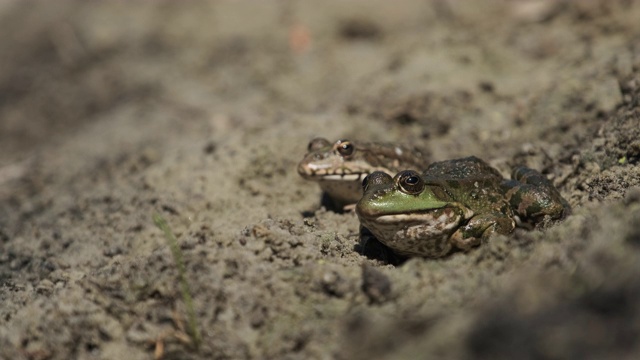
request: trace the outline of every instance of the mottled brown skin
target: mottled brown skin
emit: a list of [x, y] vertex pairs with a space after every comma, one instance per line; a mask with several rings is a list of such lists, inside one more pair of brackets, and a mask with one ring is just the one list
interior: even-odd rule
[[505, 234], [512, 232], [516, 225], [516, 218], [528, 223], [535, 223], [547, 216], [553, 219], [559, 219], [567, 215], [570, 209], [568, 204], [544, 176], [533, 170], [521, 167], [514, 170], [513, 180], [504, 180], [498, 171], [476, 157], [437, 162], [431, 165], [421, 174], [414, 171], [402, 171], [393, 178], [385, 173], [373, 173], [363, 181], [364, 195], [355, 208], [362, 225], [362, 239], [366, 242], [370, 237], [374, 237], [400, 256], [420, 256], [434, 258], [444, 256], [456, 249], [467, 250], [478, 245], [494, 233]]
[[368, 142], [359, 142], [347, 140], [339, 140], [333, 143], [323, 138], [315, 138], [309, 144], [307, 153], [299, 164], [297, 169], [299, 174], [305, 179], [318, 182], [322, 190], [339, 206], [343, 206], [356, 203], [362, 196], [361, 182], [369, 174], [375, 171], [380, 171], [390, 174], [395, 174], [401, 169], [409, 169], [422, 170], [428, 165], [425, 156], [417, 149], [395, 144]]
[[562, 219], [571, 213], [571, 208], [567, 201], [561, 196], [559, 192], [545, 176], [534, 170], [526, 167], [521, 166], [514, 169], [511, 174], [512, 180], [505, 180], [502, 185], [505, 196], [509, 201], [512, 208], [522, 222], [534, 225], [538, 223], [546, 217], [553, 219]]

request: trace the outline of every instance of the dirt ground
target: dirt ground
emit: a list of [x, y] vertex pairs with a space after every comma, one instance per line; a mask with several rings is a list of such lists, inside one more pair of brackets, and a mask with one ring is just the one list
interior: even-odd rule
[[[0, 7], [0, 359], [301, 359], [640, 359], [640, 0], [419, 1], [415, 0], [146, 2], [4, 1]], [[475, 250], [438, 260], [412, 259], [397, 268], [365, 257], [356, 252], [358, 221], [353, 213], [338, 214], [322, 207], [319, 187], [300, 178], [294, 169], [315, 136], [409, 143], [425, 148], [433, 161], [469, 155], [484, 158], [506, 175], [512, 165], [525, 164], [547, 174], [575, 210], [564, 222], [494, 238]], [[174, 230], [182, 249], [202, 343], [196, 350], [187, 333], [187, 311], [181, 296], [178, 270], [163, 234], [151, 221], [154, 213], [162, 214]]]

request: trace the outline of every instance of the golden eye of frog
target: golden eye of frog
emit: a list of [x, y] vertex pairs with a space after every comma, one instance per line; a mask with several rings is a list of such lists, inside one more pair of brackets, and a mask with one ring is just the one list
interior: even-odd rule
[[343, 139], [332, 143], [322, 138], [315, 138], [309, 144], [307, 153], [299, 164], [297, 169], [299, 174], [306, 179], [318, 182], [321, 188], [338, 205], [355, 204], [362, 196], [361, 182], [369, 174], [375, 171], [379, 171], [389, 174], [394, 174], [401, 169], [414, 169], [421, 170], [426, 167], [425, 158], [419, 150], [391, 144], [357, 142]]
[[406, 256], [440, 257], [448, 254], [455, 249], [467, 250], [478, 245], [494, 233], [508, 234], [516, 227], [516, 219], [528, 222], [537, 222], [545, 216], [558, 220], [570, 212], [569, 205], [542, 174], [527, 168], [514, 169], [513, 180], [504, 180], [498, 171], [476, 157], [458, 159], [433, 163], [421, 174], [412, 170], [402, 171], [393, 177], [385, 173], [375, 172], [366, 177], [363, 182], [364, 195], [357, 204], [356, 211], [362, 225], [361, 234], [363, 241], [372, 236], [399, 255]]

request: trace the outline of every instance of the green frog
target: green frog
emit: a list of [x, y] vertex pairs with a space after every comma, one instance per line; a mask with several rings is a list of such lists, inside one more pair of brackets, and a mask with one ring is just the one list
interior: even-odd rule
[[333, 201], [337, 207], [354, 204], [362, 197], [361, 181], [369, 174], [378, 171], [388, 174], [394, 174], [403, 169], [423, 170], [427, 165], [426, 158], [419, 149], [393, 144], [369, 142], [359, 142], [343, 139], [332, 143], [323, 138], [315, 138], [308, 145], [308, 151], [298, 166], [297, 171], [303, 178], [318, 182], [321, 188]]
[[433, 163], [421, 174], [413, 170], [401, 171], [393, 177], [383, 172], [374, 172], [363, 180], [363, 196], [356, 206], [356, 211], [361, 223], [361, 236], [364, 243], [372, 236], [401, 257], [418, 256], [435, 258], [444, 256], [456, 249], [468, 250], [495, 234], [508, 234], [514, 230], [517, 221], [526, 224], [534, 225], [546, 218], [561, 219], [570, 213], [570, 206], [546, 177], [535, 170], [524, 167], [514, 168], [511, 181], [504, 179], [498, 171], [480, 159], [472, 156], [464, 158]]

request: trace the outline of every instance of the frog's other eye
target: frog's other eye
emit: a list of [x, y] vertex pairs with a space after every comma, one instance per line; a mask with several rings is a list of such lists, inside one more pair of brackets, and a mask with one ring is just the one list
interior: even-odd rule
[[309, 142], [308, 147], [308, 152], [310, 152], [318, 150], [331, 145], [329, 141], [323, 138], [315, 138]]
[[336, 143], [338, 152], [344, 157], [346, 157], [350, 156], [354, 153], [355, 149], [354, 145], [349, 141], [347, 140], [340, 140]]
[[399, 186], [401, 191], [408, 194], [418, 194], [424, 190], [425, 184], [421, 176], [416, 171], [410, 170], [406, 170], [401, 172], [396, 175], [397, 182]]
[[391, 182], [392, 180], [391, 176], [383, 172], [379, 171], [375, 171], [364, 178], [362, 182], [362, 188], [365, 193], [369, 187], [386, 183]]

